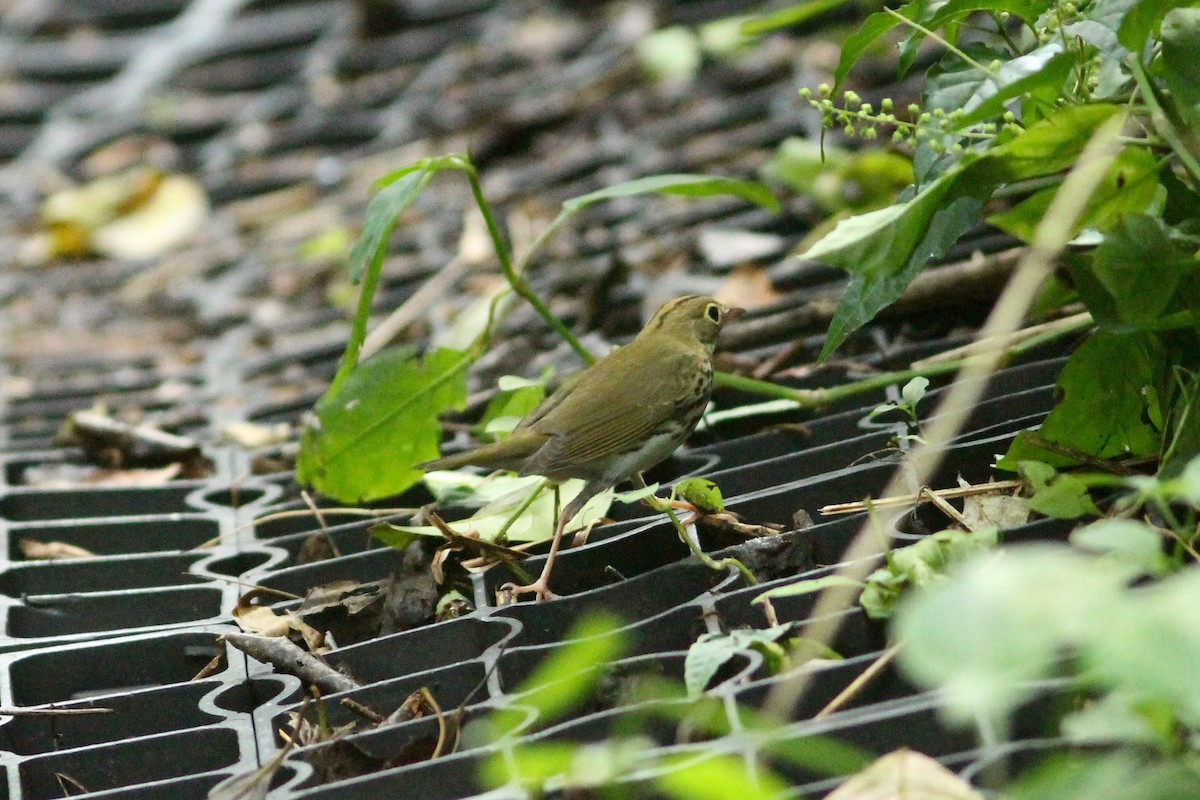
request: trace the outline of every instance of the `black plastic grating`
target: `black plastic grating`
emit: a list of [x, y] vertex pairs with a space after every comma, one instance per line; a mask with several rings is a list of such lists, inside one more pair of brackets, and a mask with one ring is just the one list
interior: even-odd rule
[[[300, 682], [216, 645], [245, 582], [297, 593], [334, 580], [376, 581], [403, 567], [404, 557], [369, 539], [364, 522], [332, 511], [326, 519], [341, 556], [302, 564], [302, 548], [317, 529], [311, 519], [263, 520], [273, 512], [304, 508], [288, 473], [257, 468], [274, 450], [248, 453], [219, 439], [229, 420], [296, 423], [329, 382], [346, 336], [345, 315], [327, 302], [339, 271], [297, 257], [297, 248], [315, 232], [357, 225], [373, 179], [422, 155], [470, 147], [490, 198], [506, 215], [533, 214], [606, 184], [655, 172], [696, 171], [752, 177], [783, 137], [811, 132], [814, 122], [794, 94], [813, 72], [803, 37], [777, 35], [736, 63], [710, 63], [686, 91], [655, 87], [638, 75], [631, 48], [658, 23], [700, 22], [745, 10], [740, 3], [546, 4], [527, 1], [233, 3], [107, 0], [56, 6], [51, 14], [0, 12], [8, 80], [0, 110], [0, 251], [7, 262], [34, 225], [38, 198], [61, 180], [87, 178], [110, 142], [140, 141], [149, 161], [197, 176], [214, 208], [206, 231], [175, 258], [144, 265], [97, 259], [0, 270], [0, 463], [0, 657], [2, 705], [104, 705], [114, 713], [57, 720], [7, 717], [0, 725], [0, 764], [7, 798], [60, 797], [59, 773], [98, 797], [200, 798], [220, 780], [263, 764], [280, 747], [276, 731], [301, 701]], [[378, 708], [392, 708], [423, 685], [449, 710], [463, 703], [476, 721], [494, 707], [523, 707], [515, 690], [589, 608], [620, 611], [632, 646], [613, 674], [681, 677], [684, 652], [701, 632], [767, 623], [741, 578], [696, 565], [669, 526], [633, 507], [560, 558], [554, 585], [567, 597], [541, 606], [491, 607], [494, 588], [510, 577], [498, 568], [471, 580], [477, 611], [463, 618], [384, 635], [329, 618], [338, 646], [328, 658], [364, 685], [348, 694]], [[614, 341], [630, 334], [662, 295], [718, 288], [734, 264], [706, 261], [696, 236], [710, 230], [756, 231], [778, 239], [759, 264], [781, 294], [726, 332], [734, 355], [752, 360], [801, 339], [794, 364], [814, 356], [822, 326], [793, 313], [837, 288], [836, 275], [786, 256], [819, 217], [805, 200], [793, 198], [779, 217], [735, 202], [621, 201], [592, 208], [551, 244], [530, 275], [557, 313]], [[813, 415], [780, 415], [791, 427], [732, 421], [701, 432], [654, 477], [664, 482], [695, 473], [718, 480], [732, 509], [750, 520], [792, 526], [799, 510], [814, 517], [814, 526], [740, 549], [767, 581], [836, 564], [861, 518], [820, 518], [818, 507], [879, 491], [891, 474], [904, 425], [868, 413], [891, 395], [881, 393]], [[888, 669], [850, 709], [817, 722], [806, 719], [870, 664], [883, 645], [882, 630], [857, 612], [848, 614], [837, 647], [848, 659], [822, 669], [784, 738], [826, 731], [879, 752], [907, 744], [969, 774], [994, 755], [937, 721], [937, 702]], [[81, 453], [53, 444], [65, 417], [96, 402], [200, 438], [213, 473], [146, 488], [45, 488], [30, 481], [39, 468], [85, 462]], [[1000, 372], [951, 452], [939, 480], [985, 479], [993, 453], [1048, 411], [1063, 353], [1048, 349]], [[469, 738], [461, 753], [320, 786], [309, 747], [289, 754], [270, 797], [465, 797], [483, 791], [478, 768], [494, 750]], [[455, 255], [468, 194], [459, 181], [438, 179], [396, 232], [376, 311], [390, 312]], [[701, 760], [723, 752], [762, 757], [810, 797], [828, 790], [829, 782], [771, 758], [769, 744], [744, 738], [735, 702], [755, 709], [772, 683], [757, 653], [724, 670], [710, 692], [726, 702], [728, 736], [683, 745], [666, 726], [647, 730], [659, 749]], [[847, 345], [867, 369], [893, 368], [962, 342], [962, 330], [980, 317], [982, 300], [948, 315], [940, 308], [882, 322]], [[505, 322], [504, 337], [471, 376], [473, 392], [487, 390], [501, 374], [574, 364], [533, 312], [521, 307]], [[581, 712], [547, 727], [528, 714], [529, 740], [601, 741], [612, 730], [622, 705], [618, 694], [593, 697]], [[426, 718], [351, 735], [350, 739], [375, 757], [388, 758], [436, 727]], [[42, 563], [22, 558], [21, 539], [83, 546], [99, 557]], [[1017, 722], [1018, 734], [1036, 754], [1042, 710], [1035, 702]], [[812, 598], [777, 602], [781, 621], [804, 619]], [[1009, 537], [1063, 535], [1040, 522]], [[791, 381], [807, 387], [840, 379], [834, 371]], [[226, 662], [200, 681], [190, 679], [222, 651]], [[418, 487], [396, 501], [416, 507], [431, 499]], [[996, 252], [1011, 243], [981, 236], [977, 249]], [[898, 518], [891, 525], [900, 538], [921, 521]], [[334, 722], [352, 718], [330, 702]], [[721, 405], [748, 399], [726, 392]]]

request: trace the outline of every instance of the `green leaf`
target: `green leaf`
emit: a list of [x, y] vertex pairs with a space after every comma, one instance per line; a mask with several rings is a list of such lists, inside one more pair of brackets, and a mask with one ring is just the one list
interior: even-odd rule
[[936, 30], [947, 22], [956, 18], [963, 18], [977, 11], [991, 11], [1008, 13], [1032, 25], [1048, 4], [1041, 2], [1032, 2], [1032, 0], [950, 0], [942, 5], [933, 4], [934, 13], [927, 18], [917, 18], [922, 25], [932, 30]]
[[1045, 487], [1037, 491], [1028, 501], [1029, 508], [1046, 516], [1063, 519], [1073, 519], [1083, 516], [1101, 514], [1089, 496], [1087, 483], [1076, 477], [1068, 474], [1060, 474]]
[[990, 150], [973, 165], [972, 179], [985, 181], [994, 186], [1021, 180], [1056, 174], [1072, 167], [1080, 153], [1100, 126], [1121, 110], [1118, 106], [1109, 104], [1088, 105], [1064, 107], [1051, 116], [1040, 121], [1009, 141]]
[[1088, 666], [1095, 676], [1109, 684], [1133, 695], [1135, 701], [1164, 701], [1174, 708], [1186, 725], [1194, 726], [1200, 722], [1200, 698], [1195, 689], [1200, 683], [1200, 616], [1192, 613], [1196, 596], [1200, 596], [1200, 569], [1194, 566], [1142, 589], [1125, 592], [1126, 598], [1104, 618], [1104, 634], [1087, 639], [1081, 650]]
[[[543, 727], [583, 704], [591, 697], [595, 685], [602, 677], [602, 671], [596, 667], [614, 661], [627, 651], [629, 644], [627, 637], [620, 631], [621, 621], [613, 615], [591, 611], [572, 626], [565, 636], [565, 644], [553, 650], [511, 694], [519, 695], [517, 705], [537, 710], [536, 725]], [[503, 709], [489, 717], [492, 738], [504, 737], [515, 731], [525, 720], [525, 711], [517, 709]]]
[[437, 418], [444, 411], [463, 408], [466, 398], [466, 372], [471, 360], [468, 354], [456, 350], [437, 350], [419, 361], [410, 350], [399, 349], [382, 352], [356, 367], [336, 396], [324, 395], [314, 409], [318, 424], [304, 429], [297, 465], [297, 481], [345, 503], [359, 503], [395, 495], [422, 479], [423, 473], [415, 465], [437, 457], [441, 433]]
[[923, 105], [928, 109], [940, 109], [948, 113], [957, 109], [966, 109], [969, 102], [972, 109], [995, 90], [994, 79], [974, 65], [978, 63], [987, 64], [996, 61], [1004, 61], [1009, 55], [999, 47], [981, 43], [971, 43], [961, 49], [974, 63], [968, 62], [953, 53], [948, 53], [928, 71], [923, 92]]
[[929, 379], [923, 376], [917, 376], [905, 384], [901, 391], [901, 398], [904, 404], [915, 412], [916, 407], [920, 401], [925, 396], [930, 383]]
[[691, 174], [669, 174], [645, 177], [621, 183], [565, 201], [562, 208], [567, 212], [575, 212], [599, 202], [651, 193], [698, 197], [707, 197], [731, 195], [771, 210], [779, 210], [779, 204], [767, 188], [757, 182], [720, 177]]
[[1159, 574], [1167, 567], [1162, 537], [1146, 524], [1126, 519], [1103, 519], [1073, 531], [1069, 540], [1072, 545], [1083, 550], [1109, 555], [1127, 563], [1139, 570], [1153, 574]]
[[1200, 50], [1200, 8], [1175, 8], [1165, 15], [1161, 26], [1163, 75], [1177, 105], [1191, 123], [1196, 124], [1200, 110], [1200, 59], [1196, 58]]
[[1148, 38], [1158, 28], [1166, 14], [1174, 8], [1189, 5], [1192, 0], [1138, 0], [1122, 19], [1118, 31], [1118, 40], [1127, 49], [1136, 54], [1140, 54]]
[[[542, 490], [515, 520], [513, 516], [543, 480], [537, 476], [502, 479], [500, 486], [510, 485], [513, 489], [497, 496], [490, 490], [482, 496], [492, 498], [474, 514], [464, 519], [448, 523], [451, 528], [465, 535], [474, 535], [485, 541], [495, 541], [502, 531], [505, 541], [539, 541], [550, 538], [553, 533], [556, 519], [553, 492]], [[567, 530], [574, 530], [593, 524], [606, 514], [613, 498], [613, 492], [609, 490], [595, 494], [568, 523]], [[390, 545], [394, 541], [406, 542], [405, 536], [419, 536], [442, 537], [441, 530], [434, 526], [411, 526], [386, 523], [376, 535]], [[568, 502], [580, 492], [584, 484], [583, 480], [569, 480], [559, 486], [562, 503]], [[428, 483], [437, 473], [430, 473], [425, 476]], [[467, 497], [459, 501], [465, 503], [479, 498]], [[445, 473], [471, 477], [479, 477], [464, 473]]]
[[1147, 215], [1130, 215], [1121, 218], [1095, 252], [1092, 268], [1099, 283], [1109, 293], [1121, 321], [1133, 327], [1152, 327], [1175, 297], [1177, 286], [1185, 274], [1196, 271], [1195, 262], [1191, 255], [1182, 251], [1171, 241], [1161, 220]]
[[[505, 389], [502, 381], [501, 390], [489, 403], [477, 427], [488, 434], [495, 436], [501, 433], [507, 435], [517, 423], [540, 404], [545, 395], [545, 385], [537, 382], [529, 383]], [[511, 425], [498, 424], [507, 420]]]
[[727, 662], [748, 650], [758, 651], [768, 659], [768, 668], [773, 661], [778, 669], [785, 655], [781, 644], [796, 637], [798, 630], [798, 623], [789, 623], [765, 629], [739, 629], [724, 633], [705, 633], [689, 649], [685, 658], [684, 675], [686, 686], [690, 694], [696, 695], [702, 693], [716, 674]]
[[887, 564], [869, 575], [859, 601], [866, 614], [873, 619], [885, 619], [892, 615], [901, 596], [913, 587], [925, 586], [936, 580], [951, 566], [981, 551], [993, 548], [997, 542], [997, 532], [993, 527], [976, 532], [947, 530], [932, 534], [911, 545], [893, 550], [888, 557]]
[[1003, 558], [978, 555], [941, 581], [909, 594], [898, 608], [890, 638], [906, 642], [897, 659], [904, 674], [923, 685], [946, 689], [947, 710], [959, 721], [999, 720], [1037, 688], [1029, 682], [1049, 674], [1061, 660], [1063, 647], [1091, 637], [1107, 637], [1108, 616], [1120, 605], [1128, 570], [1083, 555], [1064, 546], [1034, 545], [1005, 548]]
[[416, 199], [435, 173], [434, 170], [423, 168], [410, 168], [400, 171], [396, 179], [387, 185], [372, 198], [365, 211], [363, 229], [359, 239], [350, 253], [350, 282], [357, 284], [367, 272], [379, 269], [386, 254], [390, 237], [401, 215]]
[[[1117, 156], [1101, 183], [1090, 197], [1073, 230], [1075, 234], [1086, 228], [1108, 229], [1129, 215], [1143, 214], [1160, 203], [1161, 190], [1159, 182], [1160, 164], [1154, 156], [1143, 148], [1127, 147]], [[1027, 242], [1032, 242], [1034, 232], [1059, 188], [1051, 187], [1035, 193], [1010, 210], [990, 217], [987, 222]]]
[[724, 511], [723, 497], [720, 488], [713, 481], [697, 477], [692, 477], [679, 482], [674, 488], [675, 495], [697, 507], [701, 512], [709, 514]]
[[1070, 167], [1097, 127], [1118, 111], [1116, 105], [1069, 106], [1033, 125], [1019, 135], [979, 156], [968, 154], [929, 185], [924, 186], [910, 201], [843, 220], [806, 252], [806, 257], [848, 270], [853, 274], [833, 319], [821, 355], [824, 360], [855, 330], [873, 318], [880, 309], [897, 299], [929, 260], [942, 254], [979, 220], [983, 201], [1001, 184], [1057, 173]]
[[903, 18], [913, 19], [918, 11], [918, 3], [909, 3], [895, 13], [881, 11], [871, 14], [858, 28], [855, 32], [845, 38], [842, 44], [839, 62], [834, 72], [835, 84], [832, 92], [837, 95], [845, 79], [856, 62], [866, 52], [883, 36], [899, 25]]
[[1082, 11], [1081, 18], [1063, 26], [1063, 33], [1072, 38], [1076, 37], [1097, 48], [1103, 58], [1119, 61], [1129, 56], [1130, 52], [1119, 42], [1118, 31], [1125, 17], [1137, 0], [1092, 0]]
[[799, 596], [821, 591], [831, 586], [849, 586], [859, 588], [864, 587], [864, 583], [839, 575], [834, 574], [812, 579], [807, 579], [774, 588], [757, 595], [751, 602], [756, 603], [761, 603], [769, 599], [782, 597]]
[[[962, 196], [949, 200], [919, 196], [920, 202], [916, 199], [908, 204], [909, 213], [895, 220], [891, 235], [873, 236], [868, 244], [881, 245], [888, 251], [898, 251], [905, 246], [910, 234], [921, 232], [921, 238], [907, 253], [907, 261], [899, 272], [890, 271], [893, 264], [887, 252], [874, 254], [873, 259], [861, 261], [853, 267], [843, 263], [839, 264], [853, 273], [832, 320], [819, 359], [825, 360], [856, 330], [874, 318], [879, 311], [899, 298], [911, 282], [930, 260], [944, 255], [955, 242], [978, 222], [982, 215], [982, 201], [975, 196]], [[952, 182], [962, 176], [946, 175]], [[863, 248], [851, 247], [847, 252]]]
[[957, 131], [1002, 114], [1006, 102], [1022, 95], [1046, 92], [1057, 95], [1061, 93], [1075, 63], [1074, 54], [1062, 52], [1060, 43], [1052, 42], [1025, 55], [1004, 63], [998, 71], [996, 77], [986, 76], [963, 107], [965, 114], [954, 126]]
[[1155, 341], [1146, 335], [1134, 333], [1115, 333], [1102, 330], [1095, 333], [1072, 354], [1056, 382], [1063, 398], [1038, 429], [1038, 438], [1061, 446], [1059, 451], [1046, 450], [1026, 436], [1018, 436], [997, 466], [1013, 470], [1019, 461], [1029, 459], [1063, 467], [1078, 461], [1063, 452], [1075, 451], [1094, 458], [1106, 459], [1121, 456], [1143, 457], [1157, 454], [1160, 442], [1160, 433], [1154, 422], [1163, 418], [1158, 397], [1158, 369], [1162, 356]]
[[669, 768], [674, 761], [677, 768], [659, 774], [654, 783], [663, 795], [681, 800], [727, 800], [732, 797], [741, 800], [778, 800], [786, 795], [789, 785], [777, 775], [759, 766], [752, 772], [744, 758], [731, 754], [720, 754], [699, 759], [690, 754], [664, 756], [664, 767]]

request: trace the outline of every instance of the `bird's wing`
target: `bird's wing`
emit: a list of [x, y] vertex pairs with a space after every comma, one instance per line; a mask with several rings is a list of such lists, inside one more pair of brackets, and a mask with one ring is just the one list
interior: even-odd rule
[[[640, 359], [638, 353], [622, 350], [609, 357], [601, 370], [591, 369], [552, 407], [530, 426], [535, 432], [549, 436], [544, 446], [525, 463], [522, 471], [531, 474], [553, 475], [557, 473], [568, 475], [576, 468], [580, 477], [587, 475], [587, 465], [599, 459], [633, 449], [652, 434], [663, 422], [675, 414], [673, 393], [658, 393], [667, 399], [656, 402], [650, 400], [650, 392], [644, 390], [653, 382], [670, 381], [677, 378], [661, 360], [656, 371]], [[614, 371], [620, 374], [641, 393], [635, 397], [613, 397], [611, 391], [596, 391], [597, 387], [606, 384]], [[642, 376], [642, 380], [628, 380], [631, 375]]]

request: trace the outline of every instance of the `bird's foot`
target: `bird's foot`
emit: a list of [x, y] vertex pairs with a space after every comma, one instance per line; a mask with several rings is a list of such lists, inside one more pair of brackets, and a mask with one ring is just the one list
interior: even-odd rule
[[511, 582], [506, 583], [499, 587], [497, 594], [497, 605], [505, 605], [515, 603], [522, 595], [534, 594], [536, 601], [540, 602], [559, 598], [549, 588], [544, 577], [539, 577], [539, 579], [527, 585], [517, 585]]

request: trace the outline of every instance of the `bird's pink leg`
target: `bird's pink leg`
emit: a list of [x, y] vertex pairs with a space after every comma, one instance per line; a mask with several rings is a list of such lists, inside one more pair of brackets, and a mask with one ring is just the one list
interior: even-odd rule
[[[545, 564], [538, 578], [528, 585], [517, 585], [511, 582], [502, 585], [499, 591], [516, 598], [526, 594], [534, 594], [537, 601], [549, 600], [558, 597], [550, 589], [548, 583], [561, 543], [565, 528], [568, 523], [599, 490], [589, 483], [568, 505], [558, 517], [555, 531]], [[557, 500], [558, 489], [556, 485], [555, 490]]]

